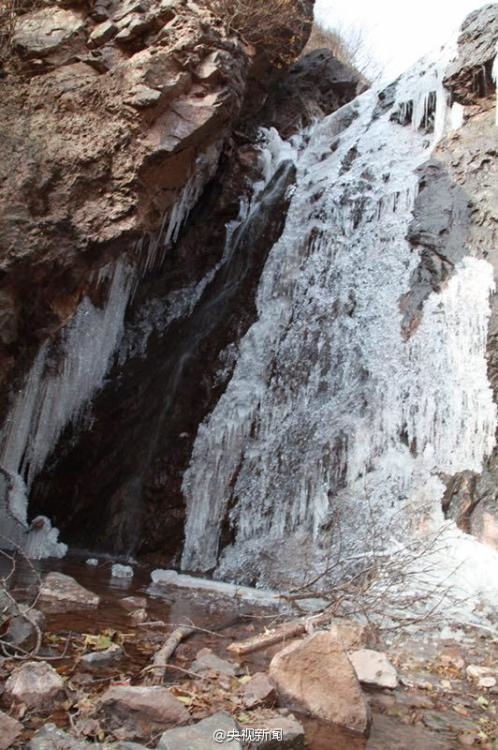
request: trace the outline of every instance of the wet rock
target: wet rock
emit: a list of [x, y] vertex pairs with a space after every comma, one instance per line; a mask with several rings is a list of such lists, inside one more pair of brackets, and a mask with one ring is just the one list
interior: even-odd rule
[[372, 636], [368, 627], [352, 620], [337, 620], [332, 623], [329, 630], [331, 637], [335, 639], [339, 647], [346, 651], [357, 649], [367, 645]]
[[309, 713], [314, 717], [340, 725], [363, 734], [368, 732], [370, 721], [369, 709], [352, 665], [348, 658], [328, 632], [319, 632], [298, 643], [286, 647], [273, 658], [270, 667], [270, 676], [276, 685], [280, 697], [294, 707]]
[[115, 686], [108, 689], [101, 698], [99, 705], [99, 715], [108, 730], [113, 732], [116, 738], [123, 740], [145, 740], [168, 728], [178, 725], [186, 724], [190, 719], [190, 714], [183, 704], [170, 693], [165, 687], [141, 687]]
[[139, 609], [146, 609], [147, 605], [147, 600], [145, 597], [133, 596], [128, 596], [130, 597], [125, 597], [119, 600], [119, 605], [127, 610], [132, 611]]
[[[259, 737], [256, 733], [254, 740], [248, 744], [248, 750], [305, 750], [305, 732], [303, 727], [292, 714], [288, 716], [279, 716], [272, 719], [261, 719], [255, 724], [247, 724], [244, 728], [259, 730]], [[262, 730], [263, 736], [260, 735]]]
[[5, 685], [5, 693], [8, 700], [26, 704], [29, 708], [38, 709], [51, 709], [64, 695], [64, 681], [50, 664], [43, 662], [28, 661], [14, 670]]
[[58, 605], [75, 607], [76, 608], [97, 608], [100, 602], [100, 597], [82, 586], [73, 578], [67, 575], [56, 572], [51, 572], [43, 579], [40, 591], [40, 600], [50, 605], [54, 605], [54, 608], [58, 608]]
[[22, 731], [24, 726], [20, 722], [1, 711], [0, 712], [0, 750], [7, 750], [14, 742]]
[[114, 644], [106, 650], [91, 652], [82, 656], [80, 660], [80, 665], [87, 671], [97, 671], [112, 666], [120, 661], [123, 656], [123, 649], [118, 644]]
[[54, 725], [55, 724], [50, 723], [45, 725], [35, 733], [28, 746], [29, 750], [89, 750], [93, 746], [88, 743], [77, 739], [60, 729]]
[[360, 682], [372, 686], [383, 688], [396, 688], [398, 684], [398, 679], [396, 670], [389, 661], [385, 653], [375, 651], [368, 649], [363, 649], [349, 653], [349, 657], [358, 678]]
[[[226, 713], [220, 712], [191, 726], [169, 730], [162, 735], [157, 750], [217, 750], [223, 745], [230, 732], [235, 734], [231, 736], [236, 736], [240, 729], [236, 721]], [[229, 742], [230, 750], [242, 750], [243, 746], [240, 740], [236, 739]]]
[[497, 685], [496, 675], [496, 671], [490, 668], [471, 664], [467, 666], [466, 671], [467, 677], [479, 687], [484, 688], [491, 688]]
[[273, 684], [266, 673], [256, 673], [249, 682], [244, 685], [242, 699], [244, 706], [249, 709], [259, 706], [273, 706], [276, 701], [276, 692]]
[[45, 625], [45, 618], [42, 612], [31, 608], [26, 605], [19, 605], [19, 614], [11, 618], [7, 631], [4, 637], [6, 641], [27, 651], [35, 646], [37, 639], [37, 627], [41, 632]]
[[241, 671], [239, 667], [231, 662], [223, 659], [218, 656], [209, 648], [204, 648], [197, 653], [196, 658], [191, 667], [191, 671], [198, 673], [209, 670], [231, 677], [235, 677]]

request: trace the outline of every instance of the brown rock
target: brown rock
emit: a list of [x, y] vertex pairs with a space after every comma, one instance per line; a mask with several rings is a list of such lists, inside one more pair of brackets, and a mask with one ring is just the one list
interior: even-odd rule
[[320, 632], [307, 638], [300, 643], [285, 648], [274, 657], [270, 665], [270, 675], [276, 686], [281, 698], [292, 706], [305, 711], [317, 718], [340, 725], [366, 735], [370, 724], [369, 708], [349, 659], [343, 651], [338, 648], [336, 640], [327, 632]]
[[335, 639], [339, 647], [346, 651], [360, 648], [369, 644], [371, 638], [371, 634], [367, 626], [352, 620], [343, 620], [339, 619], [332, 622], [329, 630], [331, 637]]
[[273, 684], [266, 673], [256, 673], [249, 682], [244, 685], [242, 700], [246, 708], [251, 709], [257, 706], [273, 706], [276, 701], [277, 695]]
[[91, 608], [98, 607], [100, 600], [99, 596], [89, 591], [75, 581], [72, 577], [56, 572], [51, 572], [44, 577], [40, 591], [40, 599], [54, 608], [64, 608], [70, 605], [73, 608]]
[[114, 686], [108, 689], [101, 698], [99, 705], [99, 714], [107, 729], [112, 732], [118, 739], [127, 740], [145, 740], [160, 732], [175, 726], [188, 723], [191, 717], [186, 707], [165, 688], [159, 686], [145, 687]]
[[7, 750], [12, 745], [23, 729], [23, 725], [18, 721], [1, 711], [0, 712], [0, 750]]
[[51, 709], [57, 701], [64, 697], [64, 682], [52, 666], [45, 662], [30, 661], [23, 664], [14, 671], [6, 682], [5, 691], [7, 698], [11, 701], [26, 704], [29, 708], [40, 709]]

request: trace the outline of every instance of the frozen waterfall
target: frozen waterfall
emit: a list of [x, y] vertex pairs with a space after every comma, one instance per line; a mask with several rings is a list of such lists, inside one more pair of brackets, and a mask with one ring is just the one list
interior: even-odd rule
[[[494, 287], [492, 266], [474, 256], [471, 246], [440, 294], [432, 292], [424, 305], [421, 323], [408, 340], [403, 335], [400, 301], [420, 260], [406, 238], [418, 189], [416, 169], [426, 161], [453, 121], [441, 80], [452, 50], [448, 47], [437, 61], [423, 60], [384, 91], [371, 90], [312, 128], [297, 156], [298, 178], [282, 237], [271, 250], [257, 294], [258, 319], [241, 342], [237, 364], [230, 383], [214, 410], [199, 429], [183, 487], [188, 509], [182, 568], [246, 582], [258, 577], [261, 583], [285, 583], [287, 570], [320, 568], [337, 545], [337, 527], [345, 560], [362, 553], [360, 529], [375, 525], [390, 543], [435, 529], [442, 524], [441, 499], [444, 488], [441, 476], [467, 470], [479, 471], [494, 445], [496, 415], [485, 360], [490, 294]], [[233, 543], [220, 549], [221, 531], [229, 525]]]

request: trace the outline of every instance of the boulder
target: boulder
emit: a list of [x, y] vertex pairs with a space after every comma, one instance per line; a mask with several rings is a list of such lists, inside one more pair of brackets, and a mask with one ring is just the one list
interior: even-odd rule
[[51, 665], [45, 662], [28, 661], [13, 671], [5, 685], [5, 693], [8, 700], [26, 704], [29, 708], [38, 709], [51, 709], [65, 694], [63, 680]]
[[[252, 737], [249, 741], [248, 750], [305, 750], [305, 732], [303, 727], [292, 714], [288, 716], [280, 716], [269, 719], [262, 719], [256, 724], [249, 724], [244, 727], [247, 730], [254, 730]], [[252, 733], [249, 731], [248, 736]]]
[[337, 724], [362, 734], [367, 734], [370, 726], [370, 714], [368, 705], [359, 683], [352, 665], [344, 651], [339, 648], [336, 641], [329, 632], [319, 632], [296, 644], [292, 644], [275, 655], [270, 665], [270, 675], [276, 686], [282, 701], [319, 719]]
[[[238, 737], [241, 730], [235, 720], [225, 712], [220, 712], [191, 726], [169, 730], [162, 735], [157, 750], [218, 750], [226, 742], [231, 750], [242, 750], [243, 746]], [[233, 736], [233, 740], [227, 739]]]
[[276, 689], [266, 673], [257, 673], [244, 685], [242, 699], [244, 706], [250, 710], [258, 706], [271, 706], [275, 704], [276, 700]]
[[112, 731], [116, 738], [122, 740], [146, 740], [164, 730], [177, 725], [186, 724], [190, 719], [190, 715], [186, 707], [165, 688], [158, 686], [149, 687], [113, 686], [106, 691], [100, 700], [98, 714], [108, 731]]
[[20, 722], [1, 711], [0, 712], [0, 750], [7, 750], [14, 742], [23, 730], [23, 726]]
[[83, 655], [80, 660], [80, 666], [86, 671], [97, 671], [101, 669], [105, 669], [114, 665], [122, 659], [123, 655], [123, 649], [118, 644], [114, 644], [106, 650], [92, 652]]
[[82, 586], [73, 578], [67, 575], [56, 572], [51, 572], [43, 579], [40, 591], [40, 597], [41, 601], [56, 607], [60, 604], [64, 606], [69, 605], [73, 608], [91, 608], [98, 607], [100, 600], [99, 596], [89, 591]]
[[398, 679], [396, 669], [389, 661], [385, 653], [380, 652], [368, 649], [361, 649], [348, 654], [360, 683], [381, 688], [396, 688], [398, 685]]
[[204, 648], [197, 653], [196, 658], [191, 667], [191, 671], [197, 673], [205, 671], [211, 671], [233, 677], [240, 673], [240, 668], [236, 665], [219, 657], [209, 648]]

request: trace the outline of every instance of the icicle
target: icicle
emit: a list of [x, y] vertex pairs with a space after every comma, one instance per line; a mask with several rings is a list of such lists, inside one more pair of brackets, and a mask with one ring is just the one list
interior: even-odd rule
[[[423, 60], [398, 81], [392, 109], [374, 117], [378, 92], [370, 90], [355, 101], [355, 116], [344, 129], [344, 112], [340, 110], [313, 127], [306, 149], [296, 148], [298, 176], [283, 234], [269, 255], [257, 293], [258, 319], [241, 341], [232, 378], [214, 410], [199, 429], [183, 484], [188, 513], [182, 567], [200, 571], [216, 570], [217, 576], [265, 575], [263, 562], [268, 559], [266, 583], [278, 578], [287, 563], [304, 569], [328, 559], [331, 529], [341, 526], [341, 543], [351, 558], [361, 551], [358, 529], [372, 527], [372, 517], [385, 533], [399, 540], [441, 524], [441, 498], [445, 488], [438, 474], [480, 469], [494, 446], [496, 412], [486, 370], [486, 340], [493, 278], [491, 265], [468, 254], [440, 294], [433, 293], [425, 303], [421, 324], [408, 342], [402, 337], [400, 305], [419, 260], [405, 238], [418, 188], [417, 172], [450, 124], [448, 97], [442, 85], [443, 72], [453, 50], [450, 46], [436, 65]], [[411, 126], [401, 126], [392, 115], [408, 102], [413, 102]], [[235, 541], [220, 552], [221, 529], [229, 526]], [[357, 156], [345, 171], [341, 166], [354, 147]]]

